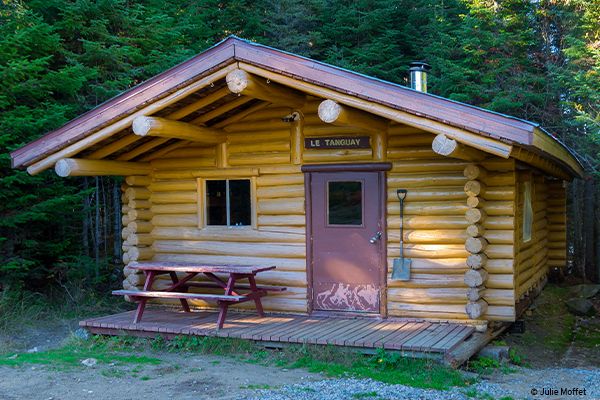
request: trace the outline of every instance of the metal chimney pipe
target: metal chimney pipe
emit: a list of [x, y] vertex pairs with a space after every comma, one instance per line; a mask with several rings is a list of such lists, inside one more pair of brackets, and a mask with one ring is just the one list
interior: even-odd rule
[[410, 62], [410, 84], [412, 89], [422, 92], [427, 92], [427, 74], [431, 67], [429, 64], [420, 61]]

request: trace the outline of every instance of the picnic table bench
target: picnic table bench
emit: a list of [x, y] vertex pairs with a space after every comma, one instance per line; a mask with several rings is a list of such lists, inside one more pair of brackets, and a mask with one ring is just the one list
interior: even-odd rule
[[[286, 287], [263, 285], [256, 285], [255, 275], [261, 272], [275, 269], [275, 266], [263, 267], [244, 265], [220, 265], [158, 262], [130, 263], [129, 268], [140, 270], [146, 275], [143, 290], [116, 290], [111, 293], [115, 295], [125, 295], [138, 303], [137, 309], [134, 315], [134, 323], [140, 323], [148, 299], [162, 298], [169, 299], [179, 299], [185, 312], [190, 312], [188, 300], [209, 300], [216, 301], [219, 306], [219, 312], [217, 322], [218, 329], [222, 328], [230, 305], [254, 300], [258, 316], [264, 316], [261, 300], [269, 291], [285, 291]], [[169, 274], [172, 284], [161, 290], [153, 290], [152, 287], [157, 277], [165, 274]], [[188, 293], [189, 287], [212, 289], [223, 289], [225, 294], [201, 293]], [[207, 277], [210, 281], [190, 281], [199, 274]], [[223, 274], [228, 276], [225, 281], [215, 274]], [[238, 280], [248, 279], [248, 284], [239, 284]], [[185, 274], [181, 279], [177, 276], [177, 272]]]

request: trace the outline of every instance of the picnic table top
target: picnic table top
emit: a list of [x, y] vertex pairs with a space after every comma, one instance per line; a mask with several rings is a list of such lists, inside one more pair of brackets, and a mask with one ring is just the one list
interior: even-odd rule
[[213, 273], [224, 273], [255, 274], [259, 272], [276, 269], [275, 266], [264, 267], [248, 265], [221, 265], [197, 263], [156, 262], [139, 262], [129, 264], [129, 268], [147, 271], [166, 272]]

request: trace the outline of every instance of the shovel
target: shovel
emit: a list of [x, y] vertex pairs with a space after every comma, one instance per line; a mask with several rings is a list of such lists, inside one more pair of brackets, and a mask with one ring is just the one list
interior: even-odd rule
[[400, 258], [394, 258], [393, 263], [392, 280], [409, 280], [410, 276], [411, 260], [404, 258], [403, 228], [404, 201], [406, 197], [407, 193], [407, 189], [397, 189], [397, 195], [400, 202]]

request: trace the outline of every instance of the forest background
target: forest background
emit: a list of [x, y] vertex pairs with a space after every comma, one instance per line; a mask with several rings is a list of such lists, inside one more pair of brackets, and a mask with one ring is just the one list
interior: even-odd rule
[[[600, 213], [592, 203], [590, 218], [579, 205], [588, 190], [600, 168], [600, 4], [595, 0], [350, 0], [204, 0], [74, 0], [0, 1], [0, 313], [28, 292], [62, 293], [73, 299], [78, 293], [103, 292], [120, 284], [120, 181], [111, 177], [64, 179], [49, 171], [33, 177], [10, 167], [9, 152], [35, 139], [110, 98], [217, 43], [230, 34], [397, 83], [407, 85], [407, 63], [423, 59], [433, 67], [428, 87], [431, 93], [539, 123], [577, 152], [590, 177], [586, 182], [574, 182], [569, 189], [573, 195], [570, 210], [571, 220], [599, 219]], [[578, 259], [594, 249], [581, 249], [577, 243], [586, 233], [571, 223], [570, 268], [580, 275], [586, 272]]]

